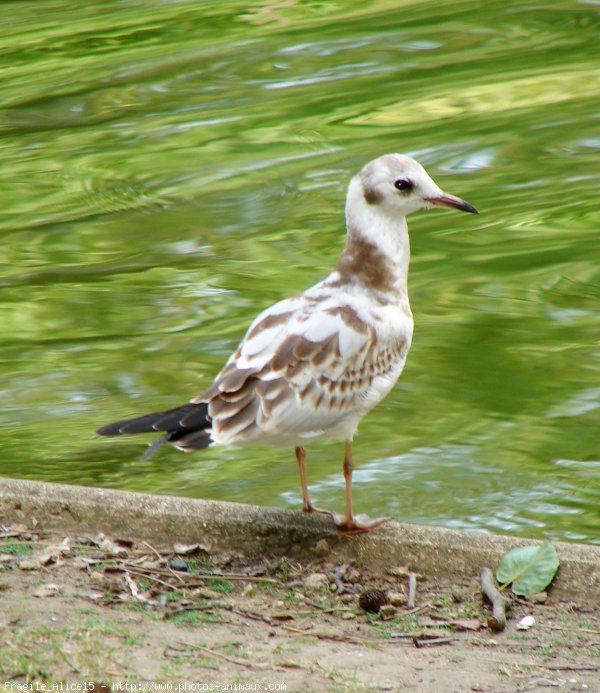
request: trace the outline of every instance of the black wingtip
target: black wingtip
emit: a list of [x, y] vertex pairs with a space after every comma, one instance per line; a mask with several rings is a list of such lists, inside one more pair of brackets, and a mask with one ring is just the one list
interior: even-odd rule
[[102, 436], [112, 436], [119, 435], [123, 432], [120, 429], [120, 425], [124, 422], [116, 422], [103, 426], [96, 430], [96, 434]]
[[196, 430], [210, 429], [211, 424], [206, 403], [189, 403], [179, 407], [130, 419], [121, 420], [108, 424], [97, 429], [96, 433], [101, 436], [115, 436], [125, 434], [154, 433], [158, 431], [162, 431], [174, 436], [187, 434]]

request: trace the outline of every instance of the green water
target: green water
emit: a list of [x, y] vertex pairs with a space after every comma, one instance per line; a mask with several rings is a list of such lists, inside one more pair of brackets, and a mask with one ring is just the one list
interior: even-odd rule
[[[205, 2], [20, 0], [2, 3], [2, 78], [0, 82], [0, 222], [2, 269], [0, 279], [0, 471], [1, 475], [299, 508], [299, 483], [292, 451], [265, 448], [215, 449], [189, 456], [167, 448], [143, 462], [144, 439], [96, 439], [94, 429], [108, 421], [182, 403], [206, 387], [259, 310], [328, 274], [343, 244], [343, 203], [348, 179], [364, 162], [391, 150], [416, 155], [442, 187], [479, 207], [479, 217], [437, 210], [411, 217], [412, 261], [409, 283], [416, 330], [406, 369], [393, 393], [363, 421], [355, 446], [355, 502], [357, 511], [407, 521], [600, 543], [600, 308], [600, 98], [600, 8], [597, 2], [343, 1]], [[309, 449], [309, 475], [314, 503], [339, 510], [343, 508], [342, 445], [322, 442]]]

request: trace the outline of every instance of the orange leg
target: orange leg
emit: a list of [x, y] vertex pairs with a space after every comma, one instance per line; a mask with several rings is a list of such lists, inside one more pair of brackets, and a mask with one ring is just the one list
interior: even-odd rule
[[312, 505], [309, 495], [307, 482], [306, 459], [306, 449], [298, 445], [295, 449], [296, 460], [298, 464], [300, 475], [302, 494], [302, 508], [303, 512], [314, 513], [314, 512], [334, 516], [330, 511], [320, 509]]
[[352, 504], [352, 474], [353, 470], [352, 457], [352, 442], [346, 442], [343, 466], [343, 471], [345, 480], [346, 500], [346, 507], [345, 518], [333, 517], [337, 527], [348, 532], [353, 533], [367, 532], [379, 526], [390, 519], [388, 518], [379, 518], [371, 520], [365, 514], [354, 518]]

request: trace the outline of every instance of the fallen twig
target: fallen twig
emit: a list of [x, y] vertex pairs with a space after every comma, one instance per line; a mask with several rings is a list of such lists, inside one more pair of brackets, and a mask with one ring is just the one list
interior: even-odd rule
[[415, 573], [410, 572], [408, 576], [408, 593], [406, 603], [407, 609], [414, 609], [416, 602], [417, 578]]
[[[157, 557], [161, 562], [166, 562], [166, 557], [161, 554], [158, 550], [149, 543], [145, 541], [142, 541], [142, 544], [149, 548]], [[179, 582], [184, 583], [184, 581], [181, 576], [177, 574], [177, 572], [173, 570], [169, 566], [168, 570], [171, 575], [176, 578]]]
[[419, 648], [431, 646], [437, 646], [445, 644], [452, 642], [453, 638], [445, 637], [423, 638], [413, 637], [412, 641], [415, 647]]
[[187, 649], [176, 647], [172, 645], [167, 645], [163, 650], [163, 656], [169, 658], [180, 658], [185, 657], [189, 659], [194, 659], [194, 666], [198, 668], [206, 669], [214, 671], [214, 664], [210, 663], [205, 664], [199, 661], [198, 660], [197, 655]]
[[[252, 582], [259, 582], [273, 584], [278, 584], [278, 580], [262, 576], [248, 576], [237, 574], [216, 573], [214, 574], [194, 574], [192, 577], [203, 581], [220, 579], [233, 581]], [[189, 583], [186, 583], [187, 586], [193, 586]]]
[[[277, 579], [261, 576], [248, 576], [240, 574], [216, 573], [202, 573], [190, 575], [184, 574], [179, 574], [175, 571], [149, 567], [138, 565], [133, 565], [127, 561], [122, 564], [116, 566], [116, 570], [131, 570], [142, 571], [146, 573], [156, 574], [166, 576], [174, 576], [181, 582], [182, 586], [191, 587], [195, 587], [199, 585], [194, 584], [193, 580], [199, 580], [204, 582], [210, 580], [216, 580], [220, 579], [234, 581], [260, 582], [272, 584], [278, 584]], [[184, 578], [189, 577], [189, 579]]]
[[545, 624], [544, 628], [569, 632], [582, 633], [595, 634], [600, 635], [600, 630], [591, 629], [582, 627], [578, 628], [573, 632], [573, 628], [569, 627], [560, 626], [552, 624]]
[[411, 609], [405, 612], [407, 614], [415, 614], [424, 611], [433, 606], [433, 602], [427, 602], [427, 603]]
[[549, 665], [545, 664], [547, 665], [543, 665], [545, 669], [560, 671], [560, 670], [567, 671], [600, 671], [600, 666], [594, 666], [562, 665]]
[[492, 616], [488, 617], [487, 622], [489, 628], [496, 632], [501, 631], [505, 628], [506, 622], [506, 608], [511, 602], [500, 593], [496, 585], [495, 579], [492, 570], [487, 567], [482, 567], [480, 573], [481, 590], [492, 604]]
[[423, 628], [438, 628], [441, 626], [449, 626], [457, 630], [464, 631], [471, 631], [475, 632], [484, 627], [484, 623], [478, 619], [456, 619], [444, 618], [434, 615], [430, 621], [420, 621], [419, 626]]
[[233, 613], [249, 619], [258, 621], [266, 623], [271, 625], [273, 621], [269, 616], [255, 612], [237, 608], [230, 605], [224, 605], [223, 608]]
[[389, 635], [389, 639], [402, 640], [413, 641], [417, 639], [425, 638], [427, 634], [420, 630], [420, 631], [404, 633], [392, 631]]
[[285, 630], [293, 633], [316, 638], [322, 640], [330, 640], [336, 642], [346, 642], [352, 644], [358, 644], [363, 645], [366, 643], [372, 644], [374, 649], [380, 649], [374, 645], [372, 640], [350, 636], [342, 634], [330, 634], [314, 631], [296, 628], [292, 626], [282, 624], [280, 627]]
[[216, 609], [221, 609], [229, 612], [249, 619], [266, 623], [272, 626], [273, 622], [272, 618], [266, 615], [238, 608], [228, 603], [215, 600], [203, 605], [183, 605], [164, 613], [163, 618], [165, 620], [184, 612], [189, 611], [212, 611]]
[[194, 611], [212, 611], [219, 608], [224, 608], [224, 604], [217, 602], [212, 602], [202, 605], [186, 605], [180, 606], [168, 611], [163, 614], [163, 621], [185, 612]]
[[314, 609], [316, 609], [323, 613], [346, 612], [352, 611], [353, 609], [349, 607], [324, 607], [315, 602], [309, 600], [305, 600], [307, 605], [313, 607], [313, 610], [302, 610], [294, 612], [298, 615], [309, 615], [314, 613]]
[[151, 550], [157, 557], [161, 561], [165, 560], [165, 557], [154, 547], [149, 543], [145, 541], [140, 542]]
[[80, 673], [81, 671], [70, 659], [64, 651], [59, 647], [55, 645], [55, 649], [71, 669], [75, 673]]
[[224, 660], [239, 666], [243, 666], [247, 668], [253, 668], [252, 663], [232, 657], [206, 647], [197, 644], [193, 644], [181, 641], [177, 643], [185, 647], [193, 650], [197, 650]]
[[180, 589], [180, 587], [175, 586], [152, 575], [144, 571], [138, 569], [134, 570], [128, 567], [124, 569], [127, 575], [129, 574], [144, 578], [144, 579], [156, 582], [170, 588], [175, 591]]

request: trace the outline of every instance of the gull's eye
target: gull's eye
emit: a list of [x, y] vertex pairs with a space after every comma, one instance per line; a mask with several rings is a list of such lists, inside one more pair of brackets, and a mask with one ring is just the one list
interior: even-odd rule
[[399, 179], [394, 182], [395, 188], [403, 192], [410, 192], [414, 188], [414, 184], [411, 180], [407, 179]]

